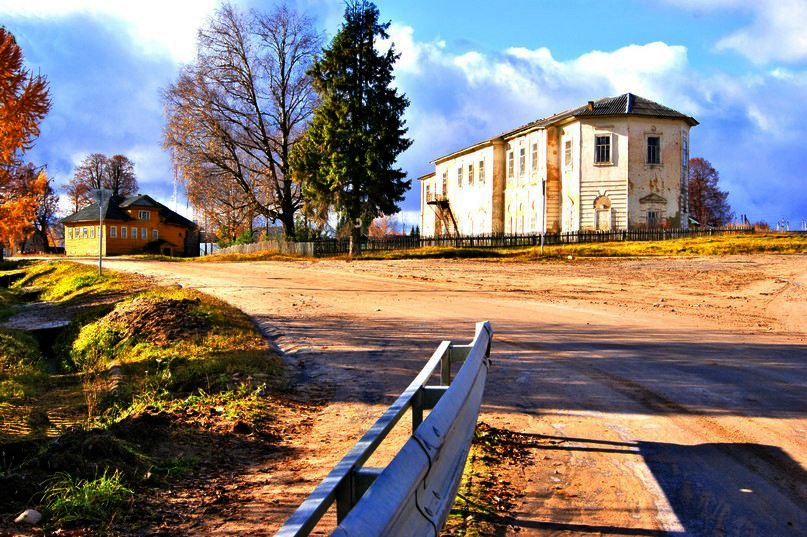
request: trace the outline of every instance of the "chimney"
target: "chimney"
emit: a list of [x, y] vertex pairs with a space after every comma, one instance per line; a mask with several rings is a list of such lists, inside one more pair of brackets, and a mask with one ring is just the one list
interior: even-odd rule
[[590, 100], [589, 100], [587, 104], [587, 108], [589, 111], [593, 111], [594, 107], [594, 101]]

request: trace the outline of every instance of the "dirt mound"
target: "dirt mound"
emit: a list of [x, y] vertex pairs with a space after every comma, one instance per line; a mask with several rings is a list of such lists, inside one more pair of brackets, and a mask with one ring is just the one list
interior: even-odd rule
[[124, 338], [137, 337], [145, 339], [159, 346], [165, 346], [173, 342], [190, 339], [207, 333], [210, 326], [205, 318], [195, 311], [200, 303], [200, 299], [170, 299], [147, 297], [140, 297], [127, 304], [117, 308], [105, 317], [105, 321], [120, 326], [123, 330]]

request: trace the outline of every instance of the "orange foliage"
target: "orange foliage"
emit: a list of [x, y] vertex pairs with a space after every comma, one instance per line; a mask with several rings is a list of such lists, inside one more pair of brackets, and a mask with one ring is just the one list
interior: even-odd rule
[[30, 148], [39, 133], [39, 123], [46, 116], [51, 104], [48, 95], [47, 81], [41, 75], [33, 76], [23, 65], [23, 55], [13, 36], [4, 29], [0, 27], [0, 248], [5, 242], [20, 239], [35, 217], [37, 199], [44, 191], [48, 180], [43, 170], [32, 181], [21, 170], [23, 152]]

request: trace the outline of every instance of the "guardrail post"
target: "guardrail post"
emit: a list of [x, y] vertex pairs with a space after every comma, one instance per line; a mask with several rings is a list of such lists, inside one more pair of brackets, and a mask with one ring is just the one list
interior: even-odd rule
[[[412, 415], [412, 431], [414, 432], [423, 421], [423, 390], [421, 387], [416, 393], [412, 399], [412, 405], [411, 409]], [[443, 359], [443, 364], [445, 361], [445, 356]]]

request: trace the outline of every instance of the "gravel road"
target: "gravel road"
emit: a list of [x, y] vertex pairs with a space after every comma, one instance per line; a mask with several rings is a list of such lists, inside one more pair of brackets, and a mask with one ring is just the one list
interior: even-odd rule
[[[218, 521], [204, 530], [224, 534], [271, 534], [406, 385], [441, 340], [469, 341], [475, 320], [490, 320], [496, 331], [482, 421], [551, 442], [535, 442], [530, 466], [514, 465], [506, 477], [523, 493], [513, 514], [518, 535], [807, 535], [807, 260], [806, 256], [738, 256], [721, 258], [594, 260], [526, 264], [455, 260], [342, 262], [169, 263], [111, 258], [105, 265], [200, 289], [224, 299], [250, 314], [304, 372], [311, 393], [328, 401], [305, 438], [288, 439], [297, 454], [280, 472], [253, 471], [248, 478], [257, 484], [237, 521]], [[394, 444], [376, 457], [383, 462], [395, 449]]]

